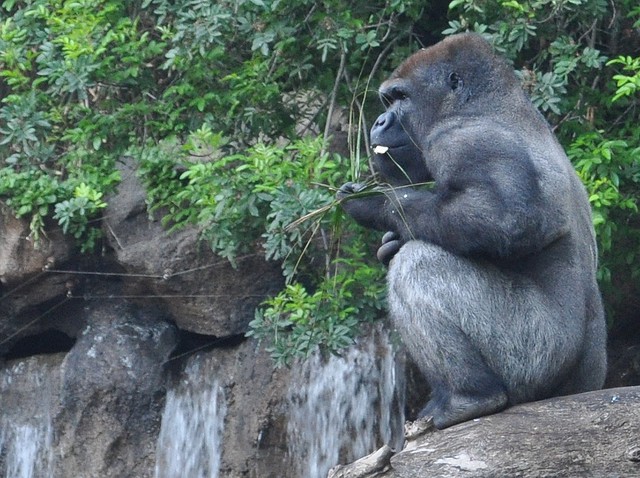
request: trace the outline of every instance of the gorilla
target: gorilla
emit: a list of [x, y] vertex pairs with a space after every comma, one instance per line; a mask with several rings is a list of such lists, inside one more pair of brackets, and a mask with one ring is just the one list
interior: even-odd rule
[[378, 117], [370, 133], [374, 166], [380, 185], [375, 192], [364, 193], [365, 185], [346, 182], [337, 193], [345, 212], [363, 226], [385, 232], [377, 257], [389, 266], [387, 275], [389, 315], [409, 353], [430, 385], [431, 394], [419, 417], [431, 417], [439, 429], [502, 410], [514, 404], [602, 388], [606, 371], [606, 325], [596, 278], [597, 252], [589, 202], [585, 190], [549, 126], [525, 95], [510, 65], [494, 53], [490, 45], [477, 34], [466, 33], [450, 37], [407, 58], [378, 89], [387, 111]]

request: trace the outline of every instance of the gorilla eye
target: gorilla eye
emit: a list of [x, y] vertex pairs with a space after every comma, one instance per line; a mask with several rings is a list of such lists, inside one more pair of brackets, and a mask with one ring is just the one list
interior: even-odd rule
[[407, 99], [408, 95], [406, 91], [401, 87], [396, 85], [381, 92], [381, 99], [385, 106], [389, 106], [395, 101], [401, 101]]
[[449, 84], [452, 90], [456, 90], [458, 88], [463, 86], [463, 82], [462, 79], [457, 73], [453, 72], [454, 73], [450, 73], [448, 80], [449, 80]]

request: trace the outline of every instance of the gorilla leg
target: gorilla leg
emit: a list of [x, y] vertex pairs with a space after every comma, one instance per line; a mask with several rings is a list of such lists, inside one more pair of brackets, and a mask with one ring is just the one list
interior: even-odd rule
[[558, 395], [566, 395], [584, 392], [584, 391], [601, 389], [605, 381], [607, 368], [606, 339], [606, 323], [603, 319], [603, 307], [599, 292], [595, 290], [589, 297], [587, 311], [587, 320], [584, 344], [580, 358], [573, 374], [560, 389]]
[[411, 241], [404, 245], [392, 260], [388, 274], [388, 292], [391, 318], [410, 354], [432, 387], [432, 397], [420, 415], [432, 415], [437, 428], [444, 428], [466, 420], [500, 411], [508, 405], [551, 396], [568, 370], [575, 371], [582, 337], [576, 337], [571, 319], [562, 316], [560, 308], [549, 303], [543, 292], [533, 284], [518, 276], [509, 277], [489, 264], [454, 255], [434, 245], [418, 241]]

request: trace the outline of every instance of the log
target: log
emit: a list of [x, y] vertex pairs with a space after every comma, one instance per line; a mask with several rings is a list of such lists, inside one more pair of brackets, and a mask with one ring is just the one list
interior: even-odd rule
[[391, 457], [391, 468], [377, 476], [387, 478], [415, 478], [436, 477], [440, 478], [553, 477], [576, 477], [619, 478], [640, 477], [640, 387], [627, 387], [596, 391], [514, 406], [500, 413], [480, 418], [440, 431], [432, 430], [408, 443], [402, 451]]

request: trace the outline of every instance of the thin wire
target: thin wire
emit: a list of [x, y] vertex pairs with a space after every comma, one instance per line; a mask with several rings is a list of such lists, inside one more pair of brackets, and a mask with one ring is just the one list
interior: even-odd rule
[[126, 273], [105, 272], [89, 271], [79, 271], [69, 270], [53, 269], [49, 269], [44, 272], [46, 272], [63, 274], [82, 275], [113, 276], [132, 277], [142, 277], [151, 278], [162, 279], [166, 276], [154, 274]]
[[[129, 273], [109, 272], [85, 271], [43, 268], [42, 272], [36, 275], [3, 294], [0, 298], [0, 302], [16, 292], [32, 283], [46, 273], [50, 273], [76, 275], [85, 275], [109, 277], [129, 277], [148, 278], [162, 280], [168, 280], [175, 277], [207, 269], [215, 267], [226, 261], [226, 259], [206, 265], [180, 271], [176, 272], [168, 272], [162, 275], [158, 274]], [[238, 262], [256, 256], [256, 254], [248, 254], [235, 258]]]
[[209, 342], [196, 348], [190, 349], [182, 353], [175, 356], [169, 358], [162, 363], [163, 366], [168, 363], [182, 358], [191, 355], [195, 353], [213, 346], [218, 343], [222, 342], [226, 339], [222, 338], [217, 338]]
[[[68, 294], [68, 299], [96, 300], [115, 299], [153, 299], [160, 298], [164, 299], [177, 298], [206, 298], [223, 297], [228, 298], [230, 294], [187, 294], [183, 295], [179, 294], [175, 295], [168, 294], [154, 295], [74, 295]], [[240, 299], [259, 297], [263, 297], [262, 295], [254, 294], [251, 294], [234, 297]]]
[[[69, 289], [64, 300], [53, 306], [22, 327], [0, 341], [0, 345], [4, 344], [32, 326], [44, 317], [56, 309], [72, 299], [91, 300], [110, 300], [143, 299], [210, 298], [229, 297], [229, 294], [169, 294], [147, 295], [83, 295], [79, 296], [73, 295]], [[30, 284], [46, 273], [68, 274], [73, 275], [80, 275], [132, 277], [141, 277], [167, 280], [172, 277], [214, 267], [223, 261], [220, 261], [215, 263], [169, 274], [162, 275], [131, 273], [123, 273], [88, 271], [79, 271], [56, 269], [43, 269], [43, 271], [12, 289], [0, 297], [1, 301]], [[257, 294], [247, 294], [237, 297], [238, 299], [257, 298], [264, 296]], [[247, 255], [237, 258], [243, 260], [254, 255]]]
[[44, 274], [44, 270], [36, 275], [15, 287], [4, 294], [4, 295], [0, 296], [0, 302], [17, 291], [28, 285], [40, 277]]
[[[202, 298], [229, 297], [229, 294], [181, 294], [141, 295], [90, 295], [74, 296], [69, 289], [65, 298], [17, 330], [0, 341], [1, 346], [32, 326], [59, 307], [72, 299], [93, 300], [110, 300], [145, 299]], [[109, 277], [138, 277], [167, 280], [174, 277], [218, 266], [223, 260], [210, 264], [176, 272], [169, 272], [162, 275], [154, 274], [83, 271], [44, 268], [41, 272], [0, 296], [0, 302], [38, 279], [46, 273], [77, 275], [85, 275]], [[206, 345], [172, 358], [173, 360], [207, 347], [216, 342], [212, 342], [212, 344]], [[264, 297], [256, 293], [236, 297], [240, 299]], [[250, 254], [236, 258], [240, 262], [257, 254]]]
[[[168, 272], [162, 275], [158, 274], [128, 273], [107, 272], [89, 271], [80, 271], [56, 269], [48, 269], [44, 272], [67, 274], [84, 275], [110, 276], [131, 277], [142, 277], [166, 280], [176, 276], [184, 275], [190, 273], [215, 267], [226, 261], [225, 259], [210, 264], [180, 271], [174, 272]], [[236, 258], [237, 261], [241, 261], [256, 256], [256, 254], [247, 254], [249, 255], [240, 256]]]
[[[176, 276], [182, 275], [193, 272], [213, 267], [215, 267], [224, 262], [227, 262], [227, 259], [222, 259], [211, 264], [181, 271], [169, 274], [169, 278]], [[257, 254], [249, 254], [235, 258], [236, 261], [241, 261], [257, 256]]]
[[[89, 295], [75, 296], [69, 291], [64, 299], [0, 341], [0, 345], [5, 344], [35, 324], [40, 320], [58, 308], [72, 299], [95, 300], [152, 299], [191, 298], [202, 298], [229, 297], [229, 294], [197, 294], [173, 295], [169, 294], [155, 295]], [[138, 277], [167, 280], [173, 277], [203, 270], [218, 266], [223, 260], [210, 264], [176, 272], [168, 272], [162, 275], [154, 274], [83, 271], [45, 268], [39, 273], [0, 296], [0, 302], [38, 279], [46, 273], [77, 275], [85, 275], [109, 277]], [[206, 348], [216, 343], [217, 340], [172, 358], [168, 361], [174, 360]], [[236, 297], [243, 299], [263, 296], [256, 293]], [[235, 258], [240, 262], [257, 254], [249, 254]]]
[[0, 345], [4, 344], [18, 335], [33, 325], [51, 312], [64, 304], [70, 300], [70, 297], [66, 297], [61, 302], [53, 306], [43, 313], [19, 329], [10, 335], [3, 339], [0, 343]]

